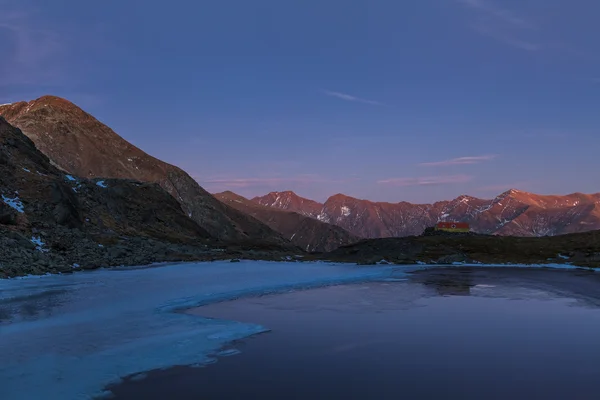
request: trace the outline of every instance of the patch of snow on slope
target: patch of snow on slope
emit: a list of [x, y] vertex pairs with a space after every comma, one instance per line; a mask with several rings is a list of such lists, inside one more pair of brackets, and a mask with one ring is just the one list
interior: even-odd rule
[[330, 218], [329, 217], [325, 212], [321, 212], [318, 216], [317, 214], [317, 220], [328, 223], [330, 222]]
[[22, 169], [26, 172], [30, 173], [31, 171], [28, 169], [24, 167]]
[[341, 208], [341, 212], [344, 217], [348, 217], [351, 213], [351, 212], [350, 208], [346, 206], [342, 206]]
[[33, 235], [30, 241], [34, 244], [36, 245], [36, 250], [43, 252], [49, 252], [47, 251], [49, 250], [44, 248], [45, 244], [41, 239], [41, 237], [35, 237]]
[[[204, 318], [175, 311], [223, 300], [283, 291], [391, 277], [394, 268], [389, 266], [359, 266], [321, 263], [253, 262], [244, 260], [240, 263], [221, 262], [180, 264], [138, 269], [106, 270], [47, 276], [40, 279], [18, 279], [0, 280], [0, 304], [4, 305], [0, 335], [2, 353], [0, 367], [0, 399], [87, 399], [100, 394], [107, 384], [119, 382], [121, 377], [176, 365], [206, 364], [210, 355], [228, 343], [269, 329], [257, 324]], [[32, 308], [40, 312], [31, 314]]]
[[65, 178], [70, 181], [76, 181], [76, 177], [75, 179], [72, 175], [65, 175]]
[[103, 180], [99, 180], [101, 181], [96, 182], [96, 185], [102, 188], [107, 188], [107, 187], [104, 181]]
[[24, 207], [19, 197], [17, 195], [13, 198], [6, 197], [5, 195], [2, 195], [2, 198], [3, 202], [20, 213], [24, 213]]

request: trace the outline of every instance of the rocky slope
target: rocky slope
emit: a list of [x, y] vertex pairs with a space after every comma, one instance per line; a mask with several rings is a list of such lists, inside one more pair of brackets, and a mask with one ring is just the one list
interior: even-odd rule
[[408, 264], [423, 263], [434, 264], [477, 263], [496, 264], [503, 263], [542, 264], [571, 264], [583, 267], [600, 268], [600, 231], [585, 232], [546, 237], [527, 237], [468, 234], [452, 234], [425, 236], [414, 236], [398, 238], [367, 239], [351, 245], [341, 247], [321, 257], [325, 259], [340, 262], [356, 262], [360, 264], [372, 264], [384, 262], [398, 264]]
[[563, 196], [544, 196], [520, 191], [512, 189], [490, 200], [486, 200], [468, 196], [461, 196], [453, 200], [427, 204], [395, 203], [373, 202], [354, 198], [339, 194], [331, 197], [323, 204], [299, 197], [292, 192], [276, 192], [252, 199], [257, 204], [300, 213], [322, 221], [337, 225], [358, 236], [368, 238], [399, 237], [421, 234], [427, 226], [432, 226], [441, 221], [460, 221], [470, 223], [473, 231], [477, 233], [524, 236], [548, 236], [600, 229], [600, 193], [589, 195], [577, 193]]
[[178, 203], [157, 184], [118, 179], [86, 179], [66, 174], [53, 166], [48, 158], [36, 149], [34, 143], [18, 130], [0, 117], [0, 277], [32, 273], [69, 271], [73, 269], [125, 264], [136, 265], [157, 261], [189, 259], [208, 253], [215, 243], [208, 232], [183, 213]]
[[114, 178], [131, 179], [159, 184], [179, 202], [185, 213], [213, 236], [220, 239], [233, 241], [256, 240], [285, 245], [285, 239], [268, 227], [257, 220], [219, 201], [203, 189], [183, 170], [154, 158], [126, 141], [105, 125], [72, 103], [64, 99], [51, 96], [45, 96], [36, 100], [0, 106], [0, 114], [13, 125], [21, 129], [35, 144], [42, 153], [49, 157], [55, 165], [65, 172], [87, 178]]
[[284, 236], [294, 244], [309, 252], [323, 252], [330, 251], [342, 245], [345, 245], [356, 242], [360, 239], [340, 227], [319, 221], [308, 216], [301, 215], [295, 212], [280, 210], [258, 204], [250, 200], [229, 191], [213, 195], [221, 201], [243, 212], [256, 218]]

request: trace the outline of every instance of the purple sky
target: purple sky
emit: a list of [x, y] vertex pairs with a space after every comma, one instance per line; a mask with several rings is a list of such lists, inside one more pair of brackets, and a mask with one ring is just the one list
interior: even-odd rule
[[319, 201], [338, 192], [370, 200], [428, 202], [469, 194], [489, 198], [511, 187], [541, 193], [600, 192], [600, 41], [600, 2], [594, 0], [447, 0], [402, 1], [392, 0], [303, 0], [144, 1], [0, 0], [0, 104], [52, 94], [70, 99], [152, 155], [182, 167], [210, 191], [232, 190], [249, 197], [277, 190], [291, 190]]

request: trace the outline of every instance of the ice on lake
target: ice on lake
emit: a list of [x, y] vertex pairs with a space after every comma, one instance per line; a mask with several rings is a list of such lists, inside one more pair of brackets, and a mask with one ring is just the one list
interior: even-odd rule
[[[222, 262], [182, 264], [145, 268], [110, 270], [6, 280], [0, 280], [0, 351], [2, 358], [0, 365], [0, 399], [85, 399], [100, 395], [107, 384], [118, 382], [121, 377], [173, 366], [209, 363], [215, 360], [209, 356], [228, 342], [266, 331], [266, 327], [254, 324], [204, 318], [176, 311], [191, 307], [243, 296], [375, 279], [400, 277], [404, 274], [392, 266], [358, 266], [323, 263], [297, 263], [244, 261], [239, 263]], [[232, 355], [225, 351], [221, 356]]]

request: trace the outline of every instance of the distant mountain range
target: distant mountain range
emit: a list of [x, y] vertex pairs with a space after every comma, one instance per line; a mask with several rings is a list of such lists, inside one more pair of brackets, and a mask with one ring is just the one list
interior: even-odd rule
[[368, 238], [400, 237], [421, 234], [425, 228], [443, 221], [453, 221], [468, 222], [476, 233], [521, 236], [549, 236], [600, 229], [600, 194], [585, 194], [577, 193], [561, 196], [539, 195], [511, 189], [490, 200], [482, 199], [464, 195], [449, 201], [442, 201], [431, 204], [414, 204], [406, 202], [391, 203], [362, 200], [340, 194], [330, 197], [324, 204], [301, 197], [291, 191], [273, 192], [261, 197], [254, 197], [252, 201], [263, 206], [290, 211], [328, 223], [336, 225], [359, 237]]
[[245, 213], [254, 217], [264, 223], [307, 252], [325, 252], [333, 250], [343, 245], [354, 243], [360, 240], [357, 236], [351, 234], [341, 227], [323, 222], [296, 212], [279, 209], [261, 205], [229, 191], [221, 193], [215, 194], [216, 198]]

